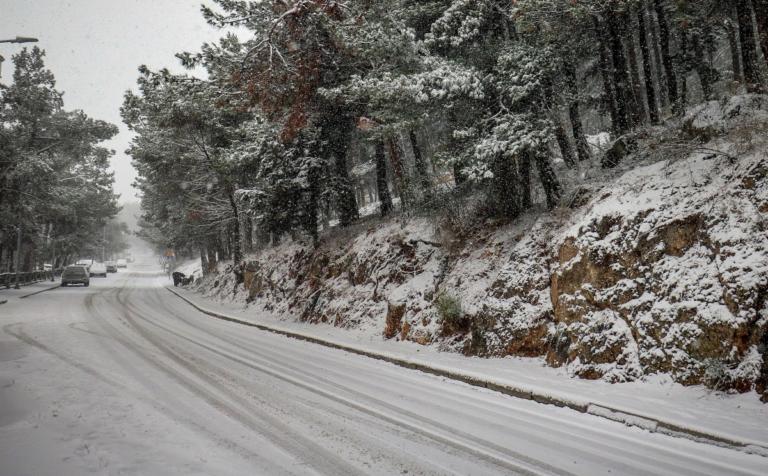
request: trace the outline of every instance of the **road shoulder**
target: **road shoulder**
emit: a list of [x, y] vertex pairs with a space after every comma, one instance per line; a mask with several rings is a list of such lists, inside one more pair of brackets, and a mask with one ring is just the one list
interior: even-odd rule
[[44, 292], [59, 288], [61, 284], [57, 281], [42, 281], [24, 286], [19, 289], [10, 288], [8, 289], [0, 289], [0, 302], [16, 298], [21, 299], [27, 298]]

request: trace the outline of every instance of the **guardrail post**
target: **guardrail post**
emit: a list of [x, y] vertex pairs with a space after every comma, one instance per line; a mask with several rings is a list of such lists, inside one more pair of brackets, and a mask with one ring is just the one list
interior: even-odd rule
[[21, 225], [18, 225], [17, 230], [17, 243], [15, 253], [15, 257], [14, 270], [16, 274], [15, 277], [15, 289], [20, 289], [19, 278], [19, 267], [21, 258], [22, 246], [22, 230]]

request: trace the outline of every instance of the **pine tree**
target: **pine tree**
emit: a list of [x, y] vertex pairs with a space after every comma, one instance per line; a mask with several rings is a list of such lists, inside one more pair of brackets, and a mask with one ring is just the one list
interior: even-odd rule
[[[63, 257], [92, 251], [100, 244], [97, 233], [117, 212], [116, 196], [113, 191], [113, 175], [108, 171], [111, 152], [97, 144], [116, 135], [118, 129], [113, 125], [89, 118], [81, 111], [65, 111], [62, 95], [56, 88], [54, 75], [44, 65], [45, 52], [37, 48], [23, 50], [12, 58], [14, 65], [13, 83], [9, 86], [0, 86], [0, 150], [3, 158], [0, 162], [0, 256], [20, 255], [18, 261], [29, 270], [36, 264], [35, 259], [51, 260], [56, 255]], [[10, 270], [11, 262], [0, 259], [0, 270]], [[22, 248], [17, 250], [17, 241], [21, 242]]]

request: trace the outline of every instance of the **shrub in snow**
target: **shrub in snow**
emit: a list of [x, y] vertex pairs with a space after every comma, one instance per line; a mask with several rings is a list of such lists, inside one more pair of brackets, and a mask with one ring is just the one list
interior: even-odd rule
[[468, 326], [469, 322], [462, 308], [460, 299], [445, 292], [438, 295], [435, 301], [435, 306], [440, 317], [443, 335], [448, 336], [459, 333], [463, 333], [469, 331]]

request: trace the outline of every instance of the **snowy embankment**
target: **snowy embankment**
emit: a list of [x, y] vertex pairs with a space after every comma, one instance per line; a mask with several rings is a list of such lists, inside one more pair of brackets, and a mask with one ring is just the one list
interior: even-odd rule
[[[624, 173], [584, 180], [572, 194], [569, 206], [550, 214], [530, 214], [507, 226], [488, 224], [462, 236], [436, 218], [383, 222], [367, 229], [339, 232], [314, 249], [299, 243], [287, 243], [250, 256], [240, 277], [220, 265], [221, 272], [197, 282], [196, 289], [209, 299], [241, 307], [253, 320], [276, 316], [284, 322], [332, 323], [324, 332], [352, 333], [366, 345], [384, 345], [384, 340], [419, 343], [422, 354], [450, 360], [463, 370], [484, 361], [495, 372], [512, 372], [511, 379], [536, 385], [547, 372], [554, 376], [545, 387], [582, 386], [586, 395], [607, 388], [623, 389], [611, 401], [640, 392], [665, 402], [677, 393], [704, 402], [753, 408], [768, 376], [764, 355], [768, 337], [768, 245], [765, 234], [768, 210], [767, 105], [763, 96], [741, 96], [724, 103], [711, 102], [690, 112], [678, 127], [657, 128], [639, 137], [639, 152], [623, 159]], [[470, 355], [531, 358], [480, 360], [438, 353], [434, 350], [455, 350]], [[626, 383], [617, 386], [568, 380], [566, 376]], [[687, 385], [705, 384], [724, 393], [709, 394], [701, 387], [686, 389], [671, 382]], [[663, 393], [658, 393], [658, 382], [665, 382]], [[544, 362], [559, 369], [543, 369]], [[739, 397], [727, 392], [746, 392]], [[740, 424], [751, 418], [741, 415]]]

